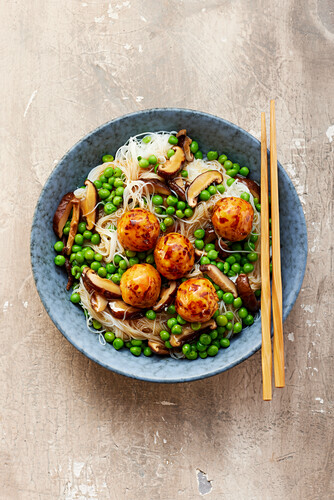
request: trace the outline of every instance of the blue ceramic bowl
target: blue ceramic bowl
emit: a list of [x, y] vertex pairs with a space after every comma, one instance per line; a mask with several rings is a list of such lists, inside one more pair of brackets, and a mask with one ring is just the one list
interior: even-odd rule
[[[153, 382], [185, 382], [215, 375], [232, 367], [248, 358], [261, 347], [261, 322], [258, 316], [253, 325], [245, 329], [233, 339], [229, 348], [220, 351], [216, 357], [193, 361], [143, 356], [136, 358], [126, 349], [118, 352], [110, 345], [101, 346], [97, 335], [88, 331], [81, 308], [73, 306], [69, 299], [70, 293], [65, 290], [67, 280], [64, 270], [55, 266], [53, 245], [56, 239], [52, 229], [52, 218], [62, 196], [67, 192], [81, 185], [90, 169], [101, 163], [102, 154], [115, 152], [129, 137], [146, 131], [175, 130], [186, 128], [190, 136], [198, 139], [202, 151], [216, 150], [225, 152], [233, 161], [250, 168], [250, 178], [260, 181], [260, 142], [239, 127], [220, 118], [205, 113], [189, 110], [168, 108], [141, 111], [113, 120], [90, 133], [75, 145], [61, 160], [48, 179], [41, 193], [34, 215], [31, 237], [31, 256], [33, 272], [38, 292], [47, 312], [58, 329], [77, 349], [99, 364], [115, 372], [131, 377]], [[279, 181], [283, 301], [283, 320], [287, 317], [298, 295], [303, 279], [307, 255], [307, 235], [303, 211], [296, 192], [283, 167], [279, 164]]]

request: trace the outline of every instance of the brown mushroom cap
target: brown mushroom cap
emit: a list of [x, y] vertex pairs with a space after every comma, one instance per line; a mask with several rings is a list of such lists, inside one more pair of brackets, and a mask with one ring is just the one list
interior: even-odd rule
[[200, 265], [200, 271], [208, 275], [214, 282], [217, 285], [225, 292], [229, 292], [232, 293], [235, 299], [238, 295], [237, 289], [234, 283], [223, 273], [215, 266], [211, 264], [206, 265]]
[[65, 248], [64, 246], [63, 252], [67, 254], [68, 255], [70, 255], [72, 247], [74, 243], [74, 239], [77, 232], [77, 230], [80, 218], [80, 200], [74, 197], [72, 201], [72, 205], [73, 209], [71, 222], [70, 225], [70, 230], [67, 241], [66, 246]]
[[154, 179], [145, 179], [146, 184], [149, 194], [152, 194], [157, 193], [164, 196], [168, 196], [172, 194], [171, 191], [167, 185], [163, 182], [157, 179], [153, 178]]
[[173, 179], [168, 182], [170, 188], [175, 192], [181, 200], [186, 201], [185, 183], [183, 179], [184, 178], [179, 177], [174, 179]]
[[60, 238], [63, 236], [63, 229], [67, 221], [72, 209], [72, 202], [75, 197], [74, 192], [70, 192], [65, 194], [61, 200], [54, 215], [53, 222], [53, 229], [56, 235]]
[[143, 310], [134, 307], [127, 304], [121, 300], [113, 300], [108, 303], [109, 310], [112, 316], [118, 319], [125, 320], [137, 319], [144, 316]]
[[200, 193], [210, 185], [215, 182], [219, 184], [223, 181], [223, 176], [219, 171], [215, 170], [211, 170], [203, 173], [198, 176], [194, 179], [190, 185], [187, 190], [187, 201], [190, 207], [194, 208], [198, 202], [198, 197]]
[[254, 198], [258, 198], [260, 203], [261, 195], [261, 189], [258, 183], [255, 181], [248, 178], [243, 177], [238, 174], [235, 177], [238, 181], [247, 186]]
[[208, 225], [205, 230], [204, 243], [206, 244], [210, 243], [216, 240], [217, 239], [217, 235], [214, 228], [212, 224]]
[[151, 308], [156, 312], [161, 312], [163, 309], [171, 304], [173, 300], [176, 295], [178, 285], [178, 281], [169, 281], [169, 283], [167, 287], [161, 288], [161, 291], [160, 296], [158, 302]]
[[192, 140], [186, 134], [186, 129], [182, 129], [175, 135], [178, 139], [178, 144], [183, 150], [185, 154], [185, 157], [188, 162], [192, 162], [194, 158], [194, 156], [190, 149], [190, 144], [191, 146]]
[[172, 148], [175, 152], [175, 154], [163, 164], [159, 164], [157, 171], [158, 175], [164, 178], [168, 179], [174, 177], [180, 170], [185, 160], [185, 155], [183, 149], [178, 146], [173, 146]]
[[88, 178], [85, 182], [86, 187], [86, 194], [85, 198], [80, 201], [82, 213], [83, 217], [86, 219], [87, 231], [93, 229], [96, 223], [97, 216], [97, 212], [98, 194], [95, 186]]
[[149, 342], [148, 340], [148, 345], [155, 354], [162, 355], [169, 355], [169, 350], [161, 343], [157, 341], [150, 340]]
[[236, 284], [239, 295], [243, 302], [243, 304], [249, 311], [254, 313], [257, 312], [260, 307], [260, 301], [258, 301], [253, 290], [250, 285], [247, 275], [241, 273], [236, 280]]
[[90, 299], [91, 305], [95, 312], [100, 313], [98, 312], [103, 312], [106, 308], [108, 304], [108, 303], [107, 299], [103, 296], [97, 293], [98, 292], [93, 292]]
[[82, 277], [85, 288], [90, 292], [95, 291], [107, 299], [111, 299], [110, 300], [121, 297], [120, 287], [108, 279], [102, 278], [91, 269], [87, 267], [82, 271]]
[[214, 330], [217, 326], [215, 320], [211, 319], [206, 322], [201, 324], [201, 328], [195, 331], [189, 326], [184, 327], [182, 333], [179, 335], [172, 334], [170, 337], [170, 342], [173, 347], [180, 347], [186, 343], [191, 341], [195, 339], [199, 336], [206, 331]]

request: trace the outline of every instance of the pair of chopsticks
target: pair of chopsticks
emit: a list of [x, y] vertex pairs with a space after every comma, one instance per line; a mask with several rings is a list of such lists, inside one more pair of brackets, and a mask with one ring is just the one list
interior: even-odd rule
[[[271, 192], [271, 218], [272, 240], [272, 307], [274, 335], [273, 339], [274, 353], [274, 375], [276, 387], [285, 387], [283, 327], [282, 316], [282, 293], [280, 247], [279, 203], [278, 188], [276, 132], [275, 113], [275, 100], [270, 100], [270, 170]], [[261, 279], [262, 283], [261, 294], [262, 347], [261, 355], [262, 359], [263, 400], [272, 400], [272, 359], [271, 336], [271, 304], [270, 281], [269, 226], [268, 174], [266, 124], [264, 111], [261, 115]]]

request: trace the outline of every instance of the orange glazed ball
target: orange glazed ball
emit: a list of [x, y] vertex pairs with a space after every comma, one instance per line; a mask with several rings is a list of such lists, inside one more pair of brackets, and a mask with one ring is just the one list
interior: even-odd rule
[[160, 226], [156, 216], [147, 210], [140, 208], [135, 208], [123, 214], [118, 222], [117, 227], [118, 240], [125, 249], [133, 251], [146, 251], [151, 249], [156, 245], [160, 230]]
[[156, 303], [160, 293], [161, 283], [161, 278], [159, 274], [153, 266], [149, 264], [136, 264], [127, 270], [122, 276], [120, 284], [122, 299], [129, 305], [140, 308], [147, 308], [151, 307]]
[[218, 308], [218, 297], [214, 287], [210, 281], [204, 278], [196, 279], [189, 279], [181, 284], [178, 289], [175, 304], [176, 312], [184, 319], [189, 322], [204, 322], [210, 319]]
[[154, 256], [157, 269], [163, 276], [171, 280], [174, 280], [180, 278], [189, 272], [194, 264], [194, 249], [188, 238], [178, 233], [173, 232], [161, 237], [158, 242], [154, 251]]
[[216, 232], [220, 236], [225, 239], [234, 242], [243, 240], [248, 236], [252, 228], [254, 213], [253, 208], [249, 202], [237, 197], [226, 197], [218, 201], [214, 207], [212, 218], [212, 222]]

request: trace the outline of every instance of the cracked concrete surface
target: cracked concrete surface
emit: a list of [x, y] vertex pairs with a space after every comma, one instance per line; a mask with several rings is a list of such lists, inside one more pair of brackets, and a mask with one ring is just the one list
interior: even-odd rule
[[[333, 331], [331, 318], [333, 307], [333, 156], [334, 92], [333, 49], [334, 39], [333, 12], [330, 0], [255, 0], [123, 1], [37, 0], [33, 2], [1, 2], [1, 103], [0, 124], [1, 184], [5, 192], [0, 201], [1, 294], [0, 409], [0, 500], [171, 499], [260, 499], [328, 499], [333, 497]], [[261, 401], [261, 362], [259, 353], [230, 371], [207, 380], [182, 385], [162, 386], [127, 379], [102, 369], [81, 355], [62, 337], [47, 316], [35, 290], [29, 260], [29, 232], [34, 208], [44, 181], [64, 153], [87, 132], [110, 119], [132, 111], [152, 107], [177, 106], [202, 110], [224, 117], [259, 136], [261, 110], [269, 111], [269, 98], [276, 98], [279, 157], [289, 174], [302, 201], [308, 225], [309, 255], [303, 289], [284, 327], [286, 344], [286, 389], [275, 391], [272, 403]]]

